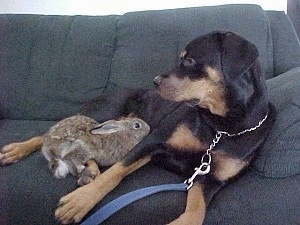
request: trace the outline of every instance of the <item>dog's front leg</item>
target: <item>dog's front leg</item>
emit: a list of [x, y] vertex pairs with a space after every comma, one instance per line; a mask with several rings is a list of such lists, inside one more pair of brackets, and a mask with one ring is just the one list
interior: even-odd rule
[[121, 161], [115, 164], [103, 173], [95, 178], [92, 182], [84, 186], [77, 189], [69, 194], [65, 196], [60, 199], [58, 207], [55, 213], [56, 218], [61, 221], [62, 224], [68, 224], [73, 222], [77, 223], [80, 222], [85, 215], [102, 199], [117, 186], [122, 180], [125, 177], [134, 171], [148, 163], [151, 157], [147, 156], [127, 166], [125, 166]]
[[43, 136], [37, 136], [23, 142], [17, 142], [9, 144], [0, 149], [0, 164], [4, 165], [14, 163], [24, 158], [33, 152], [38, 150], [42, 147], [43, 141]]
[[196, 183], [189, 189], [188, 193], [187, 202], [186, 208], [184, 213], [180, 215], [181, 216], [172, 222], [168, 224], [170, 225], [200, 225], [203, 223], [205, 215], [206, 210], [206, 206], [205, 201], [202, 185], [197, 183]]

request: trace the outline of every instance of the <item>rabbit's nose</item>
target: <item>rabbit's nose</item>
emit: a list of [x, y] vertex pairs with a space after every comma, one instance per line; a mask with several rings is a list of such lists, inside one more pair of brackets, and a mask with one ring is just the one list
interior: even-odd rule
[[154, 78], [153, 82], [155, 86], [155, 87], [159, 87], [162, 81], [162, 77], [160, 76], [158, 76]]

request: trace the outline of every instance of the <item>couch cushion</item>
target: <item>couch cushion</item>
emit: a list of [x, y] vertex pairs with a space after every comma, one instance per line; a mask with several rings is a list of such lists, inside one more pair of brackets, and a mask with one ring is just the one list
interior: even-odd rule
[[284, 225], [294, 225], [299, 224], [300, 212], [300, 202], [298, 197], [300, 194], [300, 175], [289, 177], [282, 179], [275, 179], [263, 177], [250, 171], [249, 171], [240, 178], [236, 180], [221, 190], [213, 199], [212, 203], [209, 207], [206, 216], [204, 224], [207, 225]]
[[59, 119], [75, 113], [82, 103], [106, 88], [114, 48], [117, 20], [117, 16], [90, 17], [86, 16], [56, 16], [34, 15], [0, 15], [0, 75], [1, 79], [0, 88], [0, 117], [15, 119], [39, 119], [48, 120]]
[[112, 67], [112, 71], [110, 80], [112, 88], [115, 85], [133, 88], [147, 87], [151, 87], [153, 77], [174, 67], [179, 61], [179, 55], [188, 42], [199, 36], [218, 29], [224, 29], [236, 32], [250, 40], [258, 47], [263, 66], [269, 78], [273, 73], [273, 61], [272, 51], [273, 51], [268, 20], [264, 12], [259, 6], [253, 5], [225, 5], [217, 6], [156, 11], [135, 12], [127, 13], [120, 17], [118, 25], [118, 39], [116, 51]]
[[271, 101], [274, 104], [278, 111], [277, 119], [267, 140], [260, 152], [258, 157], [253, 166], [256, 172], [264, 176], [276, 178], [289, 176], [297, 174], [300, 174], [300, 117], [300, 68], [296, 68], [294, 69], [267, 81], [268, 88]]
[[[274, 76], [281, 74], [289, 70], [300, 66], [300, 49], [299, 40], [296, 32], [291, 22], [285, 12], [273, 11], [265, 11], [269, 19], [270, 23], [272, 38], [273, 48], [274, 70]], [[283, 30], [284, 27], [284, 32]]]

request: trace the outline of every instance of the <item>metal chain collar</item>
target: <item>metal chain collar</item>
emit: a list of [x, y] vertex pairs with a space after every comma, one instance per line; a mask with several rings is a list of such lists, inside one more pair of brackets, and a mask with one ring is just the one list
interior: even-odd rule
[[202, 157], [200, 166], [195, 168], [194, 170], [195, 170], [194, 174], [188, 179], [183, 183], [186, 183], [188, 185], [187, 190], [188, 190], [193, 186], [194, 180], [198, 175], [205, 175], [209, 173], [210, 171], [210, 166], [212, 159], [211, 152], [215, 147], [220, 140], [223, 135], [225, 135], [229, 137], [233, 137], [242, 135], [248, 132], [254, 131], [255, 130], [261, 126], [264, 123], [268, 116], [268, 114], [266, 114], [266, 116], [261, 120], [259, 122], [256, 126], [242, 131], [238, 133], [232, 134], [229, 133], [224, 131], [217, 131], [217, 132], [209, 147], [206, 151], [206, 152]]

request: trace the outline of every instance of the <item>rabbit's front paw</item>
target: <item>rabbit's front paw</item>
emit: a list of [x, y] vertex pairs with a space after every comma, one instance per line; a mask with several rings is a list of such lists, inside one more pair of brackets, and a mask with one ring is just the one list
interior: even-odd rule
[[80, 175], [79, 180], [78, 178], [77, 183], [79, 186], [83, 186], [91, 182], [95, 177], [95, 175], [91, 173], [91, 171], [87, 168], [85, 168]]
[[77, 182], [79, 186], [83, 186], [90, 183], [91, 181], [95, 179], [96, 176], [100, 175], [100, 171], [98, 166], [94, 160], [89, 160], [86, 166], [81, 173], [79, 179], [78, 178]]

